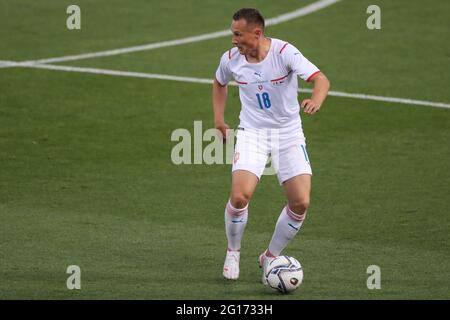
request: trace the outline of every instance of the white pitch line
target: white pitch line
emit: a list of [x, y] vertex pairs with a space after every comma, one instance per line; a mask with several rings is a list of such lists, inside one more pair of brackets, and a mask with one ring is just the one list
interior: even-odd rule
[[210, 79], [205, 79], [199, 78], [178, 76], [158, 74], [146, 73], [127, 71], [121, 71], [115, 70], [103, 69], [84, 67], [77, 67], [57, 65], [41, 64], [29, 64], [25, 65], [22, 65], [22, 67], [44, 69], [60, 71], [73, 72], [106, 75], [140, 78], [167, 80], [185, 82], [199, 83], [206, 84], [212, 84], [213, 81]]
[[0, 68], [4, 68], [17, 66], [18, 63], [14, 61], [10, 61], [0, 60]]
[[[198, 42], [232, 35], [230, 30], [219, 31], [201, 35], [172, 40], [129, 47], [103, 51], [88, 53], [43, 59], [26, 61], [20, 63], [53, 63], [78, 60], [101, 57], [117, 55], [134, 52], [150, 50], [166, 47], [175, 46], [190, 43]], [[342, 0], [320, 0], [304, 7], [285, 14], [280, 15], [266, 20], [266, 25], [276, 25], [303, 16], [307, 15], [320, 10], [341, 1]]]
[[320, 10], [336, 3], [342, 0], [322, 0], [313, 3], [297, 10], [271, 18], [265, 20], [265, 25], [268, 26], [276, 25], [285, 22], [295, 19], [299, 17], [307, 15]]
[[[37, 64], [20, 65], [23, 67], [35, 68], [70, 72], [74, 72], [95, 74], [117, 76], [152, 79], [167, 80], [183, 82], [206, 84], [212, 84], [213, 80], [204, 78], [200, 78], [179, 76], [158, 74], [137, 72], [123, 71], [104, 69], [81, 67], [63, 66], [59, 65]], [[388, 97], [372, 95], [334, 91], [330, 91], [327, 95], [332, 96], [376, 101], [425, 106], [450, 109], [450, 104], [448, 103], [419, 100], [393, 97]], [[300, 89], [299, 92], [312, 92], [312, 89]], [[230, 82], [230, 85], [237, 86], [236, 82]]]
[[365, 100], [369, 100], [385, 102], [389, 102], [405, 104], [409, 104], [423, 106], [427, 106], [441, 108], [445, 108], [450, 109], [450, 104], [441, 102], [434, 102], [422, 100], [409, 99], [405, 98], [388, 97], [375, 95], [371, 95], [354, 93], [349, 93], [334, 91], [329, 91], [330, 96], [342, 97], [358, 99]]

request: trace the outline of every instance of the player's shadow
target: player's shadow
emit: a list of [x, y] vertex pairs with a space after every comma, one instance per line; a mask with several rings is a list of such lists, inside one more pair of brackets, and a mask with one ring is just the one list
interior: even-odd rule
[[[228, 289], [229, 299], [236, 299], [236, 296], [242, 297], [242, 299], [246, 299], [245, 297], [266, 299], [281, 298], [291, 296], [291, 294], [282, 294], [262, 284], [260, 276], [256, 277], [247, 275], [244, 275], [238, 279], [240, 280], [228, 280], [222, 277], [216, 277], [213, 279], [211, 279], [211, 284], [223, 286]], [[226, 299], [228, 297], [222, 297]]]

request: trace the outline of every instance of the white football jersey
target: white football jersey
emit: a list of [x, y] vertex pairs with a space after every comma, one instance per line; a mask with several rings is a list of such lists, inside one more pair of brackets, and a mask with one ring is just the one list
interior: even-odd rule
[[246, 128], [272, 128], [276, 129], [293, 128], [301, 128], [300, 109], [298, 98], [298, 76], [307, 81], [320, 70], [306, 58], [302, 54], [296, 47], [282, 40], [271, 38], [270, 50], [264, 60], [258, 63], [249, 63], [244, 55], [240, 54], [238, 48], [233, 48], [223, 54], [216, 72], [216, 80], [223, 86], [233, 79], [238, 83], [241, 103], [240, 126]]

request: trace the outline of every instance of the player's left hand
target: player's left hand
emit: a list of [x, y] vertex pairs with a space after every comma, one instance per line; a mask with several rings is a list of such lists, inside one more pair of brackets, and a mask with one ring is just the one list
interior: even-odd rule
[[320, 110], [321, 105], [311, 99], [304, 99], [301, 104], [301, 108], [303, 108], [305, 113], [309, 114], [313, 114]]

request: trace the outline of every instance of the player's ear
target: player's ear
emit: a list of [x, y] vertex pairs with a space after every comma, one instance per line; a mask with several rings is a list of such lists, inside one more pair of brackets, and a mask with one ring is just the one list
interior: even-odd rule
[[256, 39], [259, 39], [263, 34], [262, 29], [258, 27], [257, 26], [254, 30], [254, 34]]

